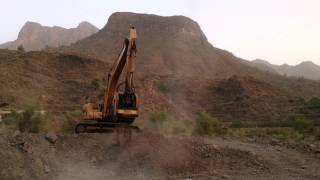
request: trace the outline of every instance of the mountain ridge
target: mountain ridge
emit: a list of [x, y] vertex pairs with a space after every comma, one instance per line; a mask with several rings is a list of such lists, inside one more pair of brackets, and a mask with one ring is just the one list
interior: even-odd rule
[[54, 48], [60, 46], [66, 46], [74, 43], [79, 40], [89, 36], [97, 32], [98, 28], [86, 21], [82, 21], [77, 27], [73, 28], [69, 28], [69, 29], [58, 26], [44, 26], [37, 22], [27, 21], [23, 26], [19, 32], [17, 39], [13, 41], [10, 41], [0, 45], [0, 48], [4, 49], [8, 48], [13, 50], [17, 49], [18, 46], [22, 45], [26, 51], [37, 50], [41, 50], [49, 47]]
[[296, 77], [302, 77], [313, 80], [320, 80], [320, 66], [311, 61], [303, 61], [300, 63], [296, 65], [287, 65], [289, 64], [276, 65], [272, 64], [265, 60], [257, 59], [252, 61], [251, 60], [251, 65], [258, 68], [258, 69], [275, 73], [282, 75]]

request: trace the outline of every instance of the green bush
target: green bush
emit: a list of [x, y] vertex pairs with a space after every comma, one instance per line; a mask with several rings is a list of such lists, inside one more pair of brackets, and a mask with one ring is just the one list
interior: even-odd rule
[[158, 129], [163, 128], [165, 122], [169, 120], [169, 116], [167, 112], [163, 111], [158, 111], [156, 112], [152, 112], [150, 115], [150, 120], [152, 127]]
[[312, 131], [314, 126], [312, 121], [305, 119], [307, 118], [301, 117], [296, 117], [293, 121], [291, 125], [296, 131], [301, 132], [310, 132]]
[[158, 84], [157, 85], [160, 92], [164, 93], [168, 93], [169, 91], [169, 89], [167, 85], [160, 81], [156, 83]]
[[236, 122], [232, 122], [231, 127], [232, 128], [246, 128], [254, 126], [253, 125], [247, 122], [239, 121], [234, 121]]
[[308, 104], [311, 109], [313, 109], [320, 110], [320, 98], [313, 98], [309, 100]]
[[97, 78], [96, 78], [92, 80], [91, 84], [94, 88], [96, 90], [100, 90], [98, 89], [102, 88], [102, 83], [101, 79]]
[[67, 112], [64, 116], [65, 117], [62, 124], [62, 131], [65, 132], [73, 132], [75, 127], [77, 123], [77, 121], [81, 116], [82, 112], [80, 111], [71, 111]]
[[46, 124], [46, 120], [45, 117], [41, 114], [37, 112], [36, 112], [31, 108], [30, 108], [25, 111], [20, 113], [14, 112], [9, 115], [5, 118], [4, 119], [4, 123], [9, 126], [13, 126], [14, 128], [19, 130], [22, 132], [24, 132], [37, 133], [45, 129]]
[[315, 128], [314, 135], [316, 140], [320, 141], [320, 127], [316, 127], [318, 128]]
[[298, 140], [302, 139], [304, 137], [301, 133], [290, 128], [280, 128], [272, 131], [269, 129], [267, 129], [267, 134], [270, 135], [275, 138], [281, 140], [287, 140], [291, 139]]
[[244, 133], [246, 137], [254, 138], [252, 137], [258, 137], [262, 138], [268, 136], [267, 132], [263, 129], [265, 128], [248, 128], [248, 131], [247, 129], [245, 133]]
[[320, 141], [320, 132], [319, 130], [316, 136], [316, 139]]
[[25, 50], [23, 45], [19, 45], [17, 48], [18, 51], [22, 52], [26, 51]]
[[205, 112], [201, 112], [198, 116], [195, 129], [195, 133], [199, 135], [206, 135], [211, 136], [214, 134], [222, 134], [224, 131], [222, 124], [219, 120], [213, 117], [209, 114]]
[[98, 94], [99, 99], [100, 98], [103, 98], [105, 94], [105, 87], [103, 83], [103, 80], [98, 78], [96, 78], [92, 80], [91, 84], [95, 90]]

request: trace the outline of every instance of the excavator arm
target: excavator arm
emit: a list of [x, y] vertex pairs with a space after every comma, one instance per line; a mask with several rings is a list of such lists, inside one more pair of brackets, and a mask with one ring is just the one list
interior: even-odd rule
[[127, 39], [125, 39], [122, 50], [121, 51], [109, 74], [108, 75], [108, 82], [107, 87], [104, 98], [103, 111], [102, 110], [103, 114], [104, 117], [111, 113], [114, 97], [117, 87], [118, 82], [121, 74], [126, 64], [128, 51], [129, 49], [129, 40]]
[[[125, 39], [122, 49], [116, 61], [110, 71], [108, 75], [107, 90], [106, 88], [105, 96], [102, 113], [102, 117], [106, 117], [107, 120], [109, 116], [110, 117], [115, 117], [115, 116], [119, 119], [122, 117], [131, 119], [137, 116], [137, 100], [136, 95], [134, 92], [133, 83], [134, 59], [131, 45], [133, 44], [127, 39]], [[118, 85], [119, 79], [125, 67], [127, 64], [127, 69], [125, 81], [125, 85], [124, 92], [118, 92]]]

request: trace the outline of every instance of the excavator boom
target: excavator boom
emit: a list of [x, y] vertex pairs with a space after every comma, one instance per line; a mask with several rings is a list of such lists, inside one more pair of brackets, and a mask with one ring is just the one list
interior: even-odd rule
[[109, 113], [111, 113], [110, 110], [113, 103], [115, 91], [116, 91], [118, 82], [121, 74], [126, 64], [127, 60], [127, 56], [129, 45], [129, 40], [127, 39], [125, 39], [122, 50], [121, 51], [117, 60], [113, 66], [109, 74], [108, 75], [108, 82], [107, 89], [105, 93], [103, 109], [103, 116], [105, 116]]

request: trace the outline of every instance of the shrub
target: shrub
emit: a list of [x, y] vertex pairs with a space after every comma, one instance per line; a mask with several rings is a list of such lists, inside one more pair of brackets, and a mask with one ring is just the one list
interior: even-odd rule
[[214, 134], [219, 134], [223, 133], [224, 129], [223, 130], [222, 124], [219, 120], [211, 116], [207, 113], [205, 112], [200, 112], [198, 116], [196, 125], [195, 129], [195, 133], [201, 135], [206, 135], [211, 136]]
[[320, 110], [320, 98], [313, 98], [309, 100], [308, 104], [311, 109]]
[[46, 123], [45, 117], [41, 114], [37, 112], [36, 112], [31, 108], [30, 108], [25, 111], [21, 113], [14, 112], [9, 115], [4, 119], [4, 123], [7, 125], [12, 126], [17, 129], [18, 129], [22, 132], [38, 133], [39, 132], [45, 129]]
[[18, 51], [22, 52], [26, 51], [25, 50], [23, 45], [19, 45], [17, 48]]
[[274, 130], [268, 129], [267, 130], [267, 134], [270, 135], [275, 138], [281, 140], [287, 140], [291, 139], [298, 140], [303, 138], [304, 137], [301, 133], [294, 130], [290, 128], [279, 128]]
[[100, 78], [96, 78], [92, 80], [91, 84], [95, 90], [98, 94], [99, 99], [100, 98], [103, 98], [105, 94], [105, 87], [103, 83], [103, 80], [99, 79]]
[[164, 83], [160, 81], [158, 81], [157, 84], [157, 86], [160, 92], [164, 93], [168, 93], [169, 89], [167, 85]]
[[303, 117], [296, 117], [293, 121], [291, 125], [296, 131], [301, 132], [308, 132], [312, 131], [314, 126], [313, 127], [313, 122]]
[[254, 137], [258, 137], [262, 138], [267, 136], [267, 134], [265, 130], [263, 129], [265, 128], [248, 128], [246, 132], [245, 131], [245, 136], [248, 137], [252, 138]]
[[75, 127], [77, 123], [77, 121], [80, 117], [82, 113], [83, 112], [76, 110], [78, 111], [70, 111], [65, 114], [65, 116], [64, 120], [62, 124], [62, 131], [65, 132], [73, 132]]
[[152, 112], [150, 116], [150, 121], [152, 125], [153, 128], [159, 129], [163, 127], [165, 122], [168, 121], [169, 117], [168, 113], [164, 111], [159, 111], [157, 112]]
[[234, 121], [236, 122], [232, 122], [231, 128], [243, 128], [250, 127], [250, 125], [248, 125], [248, 123], [240, 121]]
[[318, 130], [316, 135], [316, 139], [320, 141], [320, 130]]
[[99, 90], [102, 86], [102, 81], [98, 78], [96, 78], [92, 80], [91, 84], [94, 88], [95, 90]]

